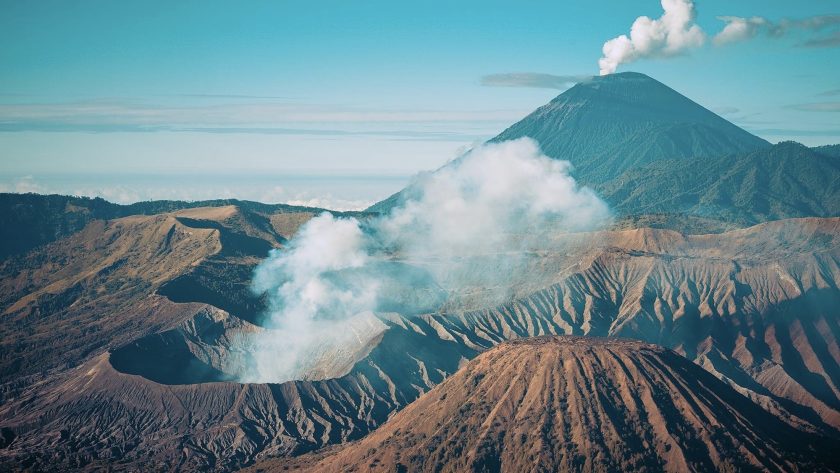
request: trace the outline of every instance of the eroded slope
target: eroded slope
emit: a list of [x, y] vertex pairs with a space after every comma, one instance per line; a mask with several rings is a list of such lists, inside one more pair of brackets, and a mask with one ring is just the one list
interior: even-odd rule
[[278, 461], [259, 464], [253, 470], [288, 468], [300, 471], [335, 472], [364, 471], [427, 471], [443, 472], [548, 471], [813, 471], [828, 467], [832, 459], [826, 456], [828, 440], [803, 435], [765, 411], [704, 370], [673, 352], [653, 345], [628, 340], [567, 337], [539, 337], [504, 343], [482, 354], [361, 441], [318, 455], [306, 456], [291, 462]]
[[[483, 351], [505, 340], [547, 334], [578, 334], [632, 337], [673, 347], [796, 428], [833, 435], [838, 426], [838, 335], [840, 219], [800, 219], [781, 221], [719, 235], [686, 236], [672, 231], [643, 229], [587, 235], [560, 235], [556, 238], [583, 239], [594, 244], [589, 252], [544, 255], [543, 270], [554, 274], [554, 283], [495, 308], [461, 311], [452, 303], [445, 312], [418, 315], [378, 314], [379, 327], [355, 353], [326, 370], [344, 375], [331, 380], [259, 385], [225, 381], [236, 356], [248, 356], [234, 344], [237, 335], [260, 329], [245, 319], [198, 302], [176, 304], [162, 296], [149, 297], [135, 307], [153, 304], [159, 314], [168, 314], [166, 327], [130, 331], [131, 339], [111, 347], [118, 359], [121, 347], [171, 348], [172, 359], [190, 366], [195, 360], [222, 373], [206, 370], [210, 377], [169, 379], [129, 368], [97, 350], [78, 368], [58, 373], [31, 385], [1, 406], [5, 462], [31, 461], [32, 465], [94, 466], [122, 459], [126, 466], [201, 468], [231, 468], [252, 463], [267, 455], [293, 455], [365, 435]], [[130, 320], [147, 323], [158, 318], [135, 311]]]

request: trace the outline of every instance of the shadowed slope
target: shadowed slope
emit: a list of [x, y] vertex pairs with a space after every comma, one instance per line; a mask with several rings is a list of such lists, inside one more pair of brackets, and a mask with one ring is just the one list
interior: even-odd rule
[[578, 84], [501, 133], [492, 141], [503, 141], [528, 136], [538, 141], [542, 149], [549, 157], [571, 161], [575, 168], [575, 174], [584, 184], [597, 184], [615, 177], [625, 170], [659, 160], [692, 157], [708, 157], [753, 150], [768, 146], [767, 142], [745, 131], [654, 79], [640, 73], [626, 72], [592, 79]]
[[660, 161], [630, 170], [599, 188], [604, 199], [610, 202], [614, 210], [621, 215], [633, 215], [663, 213], [691, 215], [700, 218], [712, 218], [745, 226], [765, 221], [796, 217], [816, 216], [829, 217], [840, 215], [840, 158], [825, 155], [794, 142], [784, 142], [769, 148], [742, 155], [728, 155], [717, 157]]
[[[573, 175], [580, 183], [596, 188], [626, 171], [658, 161], [691, 158], [708, 158], [747, 152], [769, 147], [768, 142], [742, 129], [652, 78], [640, 73], [626, 72], [590, 79], [576, 85], [505, 130], [490, 141], [497, 142], [527, 137], [537, 140], [544, 154], [552, 158], [570, 161], [574, 167]], [[410, 187], [370, 207], [369, 211], [386, 212], [397, 205], [413, 191]]]
[[[37, 471], [116, 468], [137, 471], [229, 471], [252, 463], [266, 455], [292, 456], [327, 445], [358, 439], [386, 421], [391, 414], [409, 404], [427, 389], [457, 370], [462, 360], [476, 356], [476, 352], [434, 337], [434, 329], [422, 321], [412, 322], [397, 316], [382, 319], [390, 328], [370, 342], [365, 358], [354, 365], [352, 371], [341, 378], [318, 381], [292, 381], [280, 384], [259, 384], [222, 382], [226, 349], [239, 333], [256, 328], [219, 310], [205, 307], [177, 330], [149, 337], [108, 354], [103, 354], [47, 380], [0, 407], [2, 434], [12, 439], [0, 452], [0, 471], [24, 465]], [[149, 347], [164, 349], [152, 359], [137, 351]], [[214, 336], [223, 343], [210, 344]], [[185, 363], [196, 364], [183, 371]]]
[[[4, 316], [0, 331], [0, 400], [29, 382], [32, 375], [39, 376], [50, 370], [78, 365], [91, 356], [159, 331], [173, 328], [196, 312], [190, 304], [176, 306], [152, 295], [156, 293], [180, 303], [211, 304], [254, 322], [263, 302], [248, 290], [252, 270], [271, 247], [277, 247], [313, 214], [296, 209], [290, 214], [271, 214], [266, 217], [232, 205], [218, 207], [194, 208], [156, 215], [137, 215], [104, 221], [92, 220], [79, 232], [26, 253], [0, 261], [0, 313]], [[39, 206], [49, 206], [53, 196], [17, 196], [24, 200], [43, 200]], [[0, 195], [0, 200], [14, 200], [8, 195]]]
[[[814, 448], [825, 450], [824, 440], [797, 432], [688, 360], [668, 350], [656, 346], [628, 340], [567, 337], [541, 337], [503, 343], [481, 355], [367, 437], [333, 453], [304, 457], [292, 463], [303, 471], [440, 471], [444, 472], [551, 471], [701, 471], [784, 470], [812, 471], [828, 459], [815, 456]], [[283, 464], [256, 465], [257, 470]]]
[[[538, 269], [553, 274], [554, 285], [536, 287], [500, 306], [468, 311], [451, 306], [448, 311], [415, 315], [382, 314], [358, 350], [304, 379], [340, 378], [264, 385], [223, 382], [237, 356], [248, 356], [237, 343], [239, 333], [261, 330], [236, 311], [230, 313], [208, 306], [230, 297], [177, 304], [155, 293], [155, 284], [135, 286], [130, 276], [140, 274], [158, 283], [194, 273], [215, 260], [214, 268], [244, 267], [257, 261], [244, 249], [227, 248], [218, 228], [198, 228], [213, 220], [242, 235], [252, 230], [238, 227], [235, 209], [216, 208], [108, 222], [84, 251], [70, 251], [83, 240], [65, 240], [64, 252], [34, 252], [20, 278], [6, 278], [8, 303], [25, 300], [5, 317], [7, 371], [0, 414], [0, 468], [25, 462], [36, 469], [93, 467], [121, 461], [127, 469], [230, 469], [255, 462], [267, 455], [293, 455], [364, 436], [483, 351], [509, 339], [548, 334], [580, 334], [639, 338], [675, 349], [791, 425], [815, 432], [832, 432], [840, 426], [840, 327], [836, 308], [840, 305], [840, 219], [800, 219], [775, 222], [719, 235], [686, 236], [672, 231], [646, 229], [555, 236], [561, 239], [585, 239], [592, 247], [584, 254], [562, 252], [542, 255]], [[218, 275], [194, 274], [197, 282], [226, 281], [224, 286], [204, 286], [218, 294], [248, 286], [242, 270]], [[91, 278], [90, 269], [119, 258], [125, 248], [126, 263]], [[174, 267], [154, 257], [161, 247], [170, 252], [168, 258], [198, 263]], [[99, 294], [96, 288], [130, 283], [131, 291]], [[63, 327], [75, 329], [71, 337], [48, 337]], [[172, 359], [168, 360], [146, 356], [148, 349]], [[65, 261], [64, 270], [55, 270], [58, 260]]]
[[[152, 215], [206, 207], [238, 207], [243, 213], [241, 220], [246, 226], [259, 229], [264, 233], [273, 234], [269, 240], [278, 240], [279, 235], [288, 239], [289, 234], [278, 227], [277, 222], [304, 219], [325, 210], [317, 208], [294, 206], [282, 204], [270, 204], [232, 199], [222, 199], [192, 202], [163, 200], [139, 202], [127, 205], [114, 204], [101, 198], [51, 195], [0, 193], [0, 261], [12, 256], [24, 254], [33, 249], [78, 232], [93, 220], [109, 220], [136, 215]], [[334, 212], [341, 215], [364, 215], [358, 212]]]

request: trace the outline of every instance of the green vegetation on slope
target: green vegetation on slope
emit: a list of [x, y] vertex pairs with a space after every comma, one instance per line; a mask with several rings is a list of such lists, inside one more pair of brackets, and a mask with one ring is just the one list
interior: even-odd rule
[[784, 142], [767, 149], [745, 154], [706, 158], [660, 161], [627, 171], [615, 179], [597, 188], [618, 214], [623, 216], [664, 213], [679, 214], [725, 221], [744, 226], [777, 219], [811, 216], [827, 217], [840, 215], [840, 159], [820, 154], [796, 142]]

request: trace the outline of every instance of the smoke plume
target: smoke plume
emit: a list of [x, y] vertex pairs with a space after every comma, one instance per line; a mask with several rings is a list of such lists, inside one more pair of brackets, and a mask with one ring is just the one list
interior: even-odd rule
[[[840, 15], [820, 15], [801, 19], [782, 19], [775, 22], [763, 17], [757, 16], [750, 17], [722, 16], [717, 18], [725, 23], [725, 28], [712, 39], [716, 45], [723, 45], [747, 40], [756, 36], [760, 33], [772, 38], [780, 38], [794, 31], [813, 33], [840, 26]], [[815, 42], [819, 42], [822, 38], [810, 38], [800, 45], [813, 46]]]
[[[630, 35], [621, 35], [605, 42], [602, 48], [603, 55], [599, 61], [600, 75], [613, 74], [620, 65], [651, 57], [668, 57], [678, 55], [690, 49], [704, 46], [707, 35], [695, 21], [696, 14], [693, 0], [661, 0], [663, 15], [656, 20], [642, 15], [634, 21], [631, 27]], [[799, 45], [809, 47], [831, 47], [840, 44], [840, 31], [830, 31], [828, 36], [812, 37], [815, 33], [840, 26], [840, 15], [819, 15], [800, 19], [784, 19], [773, 21], [761, 16], [744, 17], [732, 16], [720, 16], [716, 18], [725, 24], [722, 30], [712, 37], [713, 44], [720, 46], [752, 39], [760, 34], [774, 38], [780, 38], [797, 31], [812, 36]]]
[[767, 26], [769, 23], [764, 17], [752, 17], [748, 18], [728, 16], [717, 17], [726, 23], [724, 27], [713, 39], [714, 45], [722, 45], [745, 40], [756, 36], [760, 28]]
[[662, 0], [661, 4], [664, 12], [660, 18], [652, 19], [646, 16], [639, 16], [631, 26], [630, 36], [622, 35], [607, 41], [602, 48], [603, 56], [599, 61], [600, 75], [613, 74], [619, 65], [632, 62], [645, 57], [668, 56], [679, 54], [690, 48], [698, 47], [704, 44], [706, 36], [700, 27], [694, 23], [695, 17], [694, 4], [692, 0]]
[[393, 311], [404, 316], [480, 306], [491, 306], [516, 295], [522, 284], [542, 284], [535, 263], [544, 252], [555, 250], [554, 238], [557, 234], [595, 229], [609, 221], [608, 206], [589, 189], [580, 187], [569, 174], [570, 163], [544, 157], [534, 140], [524, 139], [480, 146], [437, 171], [420, 177], [408, 188], [402, 204], [386, 215], [369, 219], [337, 218], [327, 212], [309, 221], [284, 250], [276, 250], [255, 270], [254, 291], [267, 294], [269, 306], [265, 324], [268, 328], [249, 341], [254, 361], [241, 372], [242, 381], [279, 382], [293, 379], [336, 376], [341, 373], [385, 326], [379, 315]]

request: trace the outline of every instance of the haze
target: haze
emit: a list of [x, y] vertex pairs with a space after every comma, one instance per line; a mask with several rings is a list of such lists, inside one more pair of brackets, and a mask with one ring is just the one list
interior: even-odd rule
[[[496, 2], [426, 2], [408, 5], [392, 2], [253, 2], [245, 6], [224, 2], [183, 3], [174, 8], [169, 2], [81, 2], [69, 7], [62, 1], [4, 2], [0, 21], [0, 189], [102, 196], [120, 202], [163, 198], [195, 200], [220, 195], [274, 202], [309, 202], [336, 208], [362, 208], [397, 191], [415, 172], [434, 169], [494, 135], [584, 76], [599, 74], [598, 58], [606, 41], [629, 33], [636, 17], [661, 18], [663, 8], [656, 2], [599, 1], [595, 2], [539, 2], [527, 4]], [[832, 19], [834, 3], [824, 1], [807, 3], [710, 0], [698, 3], [695, 22], [707, 40], [677, 35], [659, 45], [635, 37], [637, 48], [611, 61], [653, 76], [769, 142], [791, 139], [810, 145], [829, 144], [840, 140], [840, 75], [836, 21], [813, 22], [814, 18]], [[274, 181], [222, 188], [213, 181], [160, 185], [159, 177], [196, 172], [221, 178], [233, 172], [275, 177]], [[300, 176], [330, 176], [334, 185], [330, 192], [310, 191], [295, 182]], [[356, 180], [359, 175], [403, 179], [386, 185]], [[732, 22], [731, 17], [764, 18], [765, 24]], [[660, 21], [649, 32], [666, 31], [674, 22]]]

